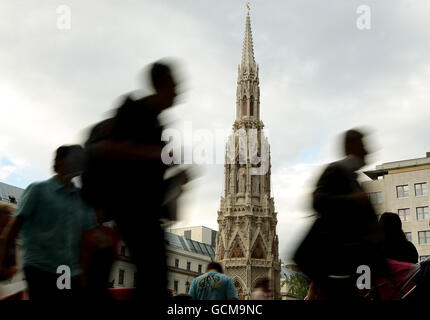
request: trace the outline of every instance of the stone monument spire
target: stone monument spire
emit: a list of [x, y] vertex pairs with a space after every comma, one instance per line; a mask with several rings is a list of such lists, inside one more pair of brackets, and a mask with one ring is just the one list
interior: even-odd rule
[[245, 35], [243, 43], [242, 56], [242, 61], [238, 68], [237, 91], [237, 105], [236, 120], [248, 119], [259, 120], [259, 98], [260, 94], [259, 89], [259, 83], [258, 66], [255, 61], [250, 16], [248, 11], [246, 19]]
[[219, 231], [217, 235], [216, 258], [223, 266], [226, 274], [232, 278], [241, 299], [248, 299], [255, 284], [260, 278], [270, 278], [272, 286], [274, 299], [280, 299], [280, 263], [278, 253], [278, 237], [276, 233], [277, 217], [270, 188], [270, 154], [268, 140], [264, 136], [263, 129], [264, 125], [260, 119], [260, 105], [259, 70], [255, 61], [250, 17], [249, 12], [246, 18], [245, 34], [242, 52], [242, 60], [238, 70], [236, 105], [236, 119], [233, 125], [233, 133], [230, 137], [226, 150], [225, 177], [225, 191], [221, 201], [218, 216]]

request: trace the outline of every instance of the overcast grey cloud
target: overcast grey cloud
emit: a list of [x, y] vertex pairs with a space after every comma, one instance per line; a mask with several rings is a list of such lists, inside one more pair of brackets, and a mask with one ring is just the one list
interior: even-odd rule
[[[184, 121], [192, 121], [194, 129], [230, 129], [235, 117], [237, 67], [240, 62], [246, 13], [245, 1], [220, 0], [215, 2], [190, 0], [136, 1], [21, 1], [9, 2], [2, 0], [0, 14], [0, 88], [2, 123], [0, 130], [0, 180], [23, 187], [32, 181], [47, 178], [51, 173], [52, 152], [63, 143], [82, 142], [86, 128], [105, 117], [107, 112], [114, 107], [118, 97], [141, 86], [141, 67], [166, 55], [181, 60], [187, 87], [180, 104], [170, 111], [170, 118], [177, 119], [176, 125], [179, 129]], [[310, 222], [309, 194], [323, 164], [339, 157], [336, 136], [347, 128], [366, 125], [372, 129], [374, 151], [371, 166], [383, 162], [422, 156], [429, 150], [429, 116], [430, 60], [429, 27], [430, 3], [422, 1], [394, 0], [342, 1], [297, 0], [293, 1], [250, 1], [255, 57], [260, 67], [261, 117], [270, 133], [272, 168], [272, 187], [278, 218], [281, 257], [288, 261], [295, 244]], [[188, 187], [190, 191], [181, 198], [181, 225], [204, 225], [217, 229], [216, 215], [223, 190], [223, 165], [206, 165], [201, 168], [202, 175]], [[371, 30], [359, 30], [356, 26], [357, 6], [367, 4], [371, 10]], [[66, 31], [57, 30], [58, 5], [69, 5], [72, 15], [71, 29]]]

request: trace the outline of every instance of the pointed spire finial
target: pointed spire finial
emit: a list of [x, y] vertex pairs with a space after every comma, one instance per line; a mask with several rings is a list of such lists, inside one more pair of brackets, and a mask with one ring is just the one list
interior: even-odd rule
[[245, 35], [243, 44], [242, 61], [241, 66], [244, 72], [246, 69], [248, 72], [256, 69], [256, 65], [254, 57], [253, 44], [251, 26], [250, 16], [249, 13], [250, 7], [248, 1], [247, 5], [248, 9], [248, 13], [246, 18]]
[[250, 6], [250, 2], [247, 2], [246, 7], [247, 5], [248, 13], [249, 13], [251, 9]]

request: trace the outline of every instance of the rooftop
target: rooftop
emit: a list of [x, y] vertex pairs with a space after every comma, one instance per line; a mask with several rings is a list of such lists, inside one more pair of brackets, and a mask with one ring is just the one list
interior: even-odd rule
[[363, 172], [372, 180], [377, 180], [379, 176], [383, 176], [389, 173], [389, 171], [394, 170], [410, 168], [417, 168], [425, 166], [430, 166], [430, 152], [426, 152], [426, 157], [420, 158], [410, 159], [391, 162], [386, 163], [376, 166], [375, 170], [371, 170]]
[[0, 182], [0, 201], [2, 201], [12, 203], [16, 202], [15, 203], [19, 202], [24, 191], [23, 189], [4, 183]]
[[207, 244], [185, 238], [185, 236], [174, 234], [169, 232], [165, 232], [165, 240], [167, 245], [186, 251], [204, 255], [210, 257], [212, 261], [215, 259], [215, 248]]
[[286, 266], [282, 266], [281, 269], [280, 275], [281, 279], [285, 279], [291, 277], [292, 275], [299, 274], [304, 276], [304, 274]]
[[183, 230], [187, 229], [190, 230], [188, 229], [202, 228], [210, 230], [217, 232], [218, 232], [218, 231], [205, 226], [199, 225], [201, 226], [195, 226], [179, 227], [170, 227], [170, 226], [166, 229], [169, 230]]

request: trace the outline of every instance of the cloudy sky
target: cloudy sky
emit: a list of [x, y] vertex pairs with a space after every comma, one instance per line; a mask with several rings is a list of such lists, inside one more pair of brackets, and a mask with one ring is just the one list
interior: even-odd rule
[[[115, 106], [118, 96], [142, 87], [141, 68], [147, 64], [163, 57], [171, 57], [180, 62], [185, 90], [180, 102], [168, 115], [179, 129], [184, 121], [191, 121], [194, 130], [230, 129], [235, 117], [237, 67], [240, 62], [246, 15], [245, 0], [200, 1], [195, 0], [87, 1], [1, 1], [0, 20], [0, 105], [1, 115], [0, 138], [0, 181], [25, 188], [32, 181], [48, 178], [51, 174], [53, 152], [60, 144], [84, 141], [87, 128], [104, 117]], [[371, 147], [374, 152], [368, 167], [384, 162], [423, 156], [430, 150], [428, 117], [430, 78], [430, 3], [410, 0], [325, 1], [315, 0], [253, 0], [251, 14], [255, 56], [260, 67], [261, 117], [269, 133], [272, 161], [272, 189], [279, 221], [278, 228], [281, 256], [287, 262], [296, 243], [310, 222], [309, 194], [323, 164], [340, 157], [337, 136], [350, 127], [365, 126], [371, 129]], [[182, 197], [180, 226], [203, 225], [217, 229], [216, 217], [223, 188], [223, 165], [207, 165], [200, 168], [200, 177], [188, 187], [188, 193]], [[371, 11], [371, 29], [360, 30], [357, 26], [357, 7], [367, 4]], [[71, 12], [71, 29], [58, 29], [59, 5], [67, 5]]]

